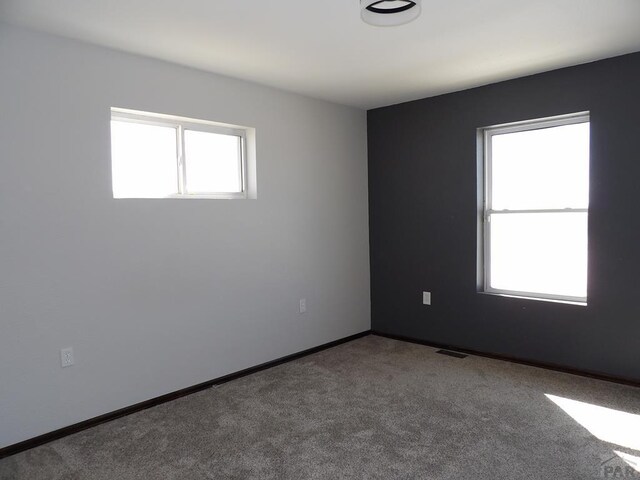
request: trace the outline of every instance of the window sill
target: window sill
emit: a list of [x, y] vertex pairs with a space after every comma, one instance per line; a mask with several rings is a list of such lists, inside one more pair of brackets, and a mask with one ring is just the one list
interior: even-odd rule
[[112, 197], [116, 200], [246, 200], [252, 198], [243, 193], [239, 194], [198, 194], [172, 195], [153, 197]]
[[504, 293], [496, 292], [481, 291], [477, 293], [485, 295], [528, 300], [555, 303], [578, 306], [587, 307], [587, 301], [579, 301], [564, 299], [557, 299], [538, 297], [520, 295]]

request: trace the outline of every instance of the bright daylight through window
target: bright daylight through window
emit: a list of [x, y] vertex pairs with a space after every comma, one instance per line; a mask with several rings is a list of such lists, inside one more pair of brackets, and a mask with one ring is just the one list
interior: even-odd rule
[[587, 268], [590, 124], [588, 112], [570, 115], [485, 128], [480, 131], [483, 143], [484, 169], [483, 246], [484, 292], [583, 303], [587, 301]]
[[146, 113], [112, 109], [111, 126], [113, 198], [247, 198], [247, 133], [249, 129], [210, 122]]

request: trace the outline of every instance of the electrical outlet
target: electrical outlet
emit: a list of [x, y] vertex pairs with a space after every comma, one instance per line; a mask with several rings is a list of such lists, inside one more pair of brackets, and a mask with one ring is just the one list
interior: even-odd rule
[[423, 304], [426, 305], [431, 305], [431, 292], [429, 292], [423, 291]]
[[306, 299], [302, 298], [304, 299], [300, 299], [299, 304], [299, 313], [302, 314], [306, 312], [307, 311], [306, 300]]
[[61, 349], [60, 353], [61, 359], [61, 367], [68, 367], [73, 365], [74, 364], [74, 360], [73, 349], [70, 347], [62, 349]]

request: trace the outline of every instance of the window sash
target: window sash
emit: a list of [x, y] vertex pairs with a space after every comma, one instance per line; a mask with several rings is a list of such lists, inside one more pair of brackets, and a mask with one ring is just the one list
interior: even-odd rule
[[493, 136], [547, 128], [591, 122], [589, 112], [581, 112], [579, 113], [559, 116], [541, 120], [530, 120], [509, 124], [499, 125], [482, 129], [483, 135], [484, 177], [484, 207], [485, 211], [493, 211], [492, 184], [492, 142]]
[[559, 209], [555, 210], [529, 210], [489, 211], [485, 213], [485, 218], [483, 228], [484, 237], [483, 241], [484, 247], [484, 292], [490, 293], [521, 297], [535, 299], [542, 299], [569, 302], [579, 304], [586, 304], [587, 297], [578, 296], [562, 295], [540, 292], [527, 291], [493, 288], [491, 284], [491, 219], [493, 216], [513, 214], [533, 214], [544, 213], [561, 214], [588, 213], [588, 209]]
[[485, 210], [485, 220], [489, 215], [500, 214], [515, 214], [538, 213], [588, 213], [589, 209], [587, 208], [563, 208], [559, 209], [515, 209], [489, 210]]

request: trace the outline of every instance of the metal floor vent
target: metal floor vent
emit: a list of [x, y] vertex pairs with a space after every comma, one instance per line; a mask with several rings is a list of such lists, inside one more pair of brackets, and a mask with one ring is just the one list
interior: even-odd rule
[[445, 350], [438, 350], [436, 353], [456, 358], [466, 358], [468, 355], [456, 352]]

